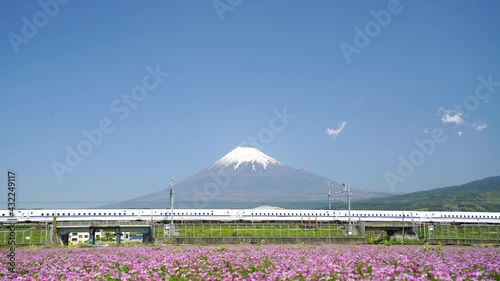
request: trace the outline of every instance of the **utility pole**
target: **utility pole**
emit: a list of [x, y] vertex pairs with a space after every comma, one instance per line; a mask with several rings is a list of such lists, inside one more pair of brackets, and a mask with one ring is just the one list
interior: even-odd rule
[[173, 235], [174, 233], [174, 195], [175, 191], [174, 190], [175, 186], [174, 185], [174, 180], [172, 176], [171, 180], [170, 189], [170, 200], [171, 218], [171, 222], [169, 228], [169, 235]]

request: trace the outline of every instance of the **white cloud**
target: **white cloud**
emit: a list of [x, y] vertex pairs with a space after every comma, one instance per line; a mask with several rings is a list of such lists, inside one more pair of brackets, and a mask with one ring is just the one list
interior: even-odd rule
[[458, 134], [457, 135], [460, 137], [464, 134], [462, 133], [464, 132], [460, 131], [456, 133]]
[[429, 132], [431, 131], [427, 128], [425, 128], [423, 132], [425, 134], [431, 133]]
[[326, 134], [330, 136], [334, 136], [334, 138], [338, 136], [344, 128], [345, 127], [347, 123], [346, 121], [343, 121], [338, 124], [338, 128], [337, 129], [333, 129], [327, 128], [326, 130]]
[[464, 120], [462, 117], [462, 113], [451, 109], [446, 109], [442, 107], [438, 109], [438, 114], [442, 114], [442, 115], [441, 119], [443, 123], [451, 123], [459, 125], [463, 125], [464, 124]]
[[473, 126], [475, 130], [480, 131], [481, 131], [487, 128], [487, 125], [485, 124], [478, 123], [474, 123]]

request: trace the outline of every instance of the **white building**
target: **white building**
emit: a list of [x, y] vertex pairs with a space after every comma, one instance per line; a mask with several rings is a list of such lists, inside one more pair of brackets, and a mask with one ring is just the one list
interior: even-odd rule
[[[84, 244], [88, 244], [90, 235], [89, 232], [73, 232], [69, 234], [69, 244], [72, 245]], [[101, 241], [106, 239], [106, 232], [110, 232], [111, 231], [107, 231], [101, 230], [95, 232], [95, 242]], [[121, 235], [121, 241], [126, 241], [130, 240], [130, 232], [122, 232]], [[113, 234], [113, 238], [108, 242], [112, 242], [116, 241], [115, 237]], [[114, 234], [114, 232], [111, 232], [112, 233]]]

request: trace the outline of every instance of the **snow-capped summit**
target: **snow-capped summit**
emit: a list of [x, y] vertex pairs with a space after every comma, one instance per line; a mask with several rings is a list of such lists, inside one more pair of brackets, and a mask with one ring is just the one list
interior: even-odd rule
[[263, 153], [259, 150], [255, 148], [249, 147], [237, 147], [214, 163], [213, 167], [226, 167], [231, 166], [235, 170], [242, 165], [251, 164], [254, 171], [255, 169], [255, 165], [260, 165], [263, 169], [267, 169], [269, 165], [282, 165], [279, 161]]

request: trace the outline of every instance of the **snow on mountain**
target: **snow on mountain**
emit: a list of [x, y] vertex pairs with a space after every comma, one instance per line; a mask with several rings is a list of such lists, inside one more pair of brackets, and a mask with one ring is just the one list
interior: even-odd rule
[[214, 165], [210, 168], [225, 168], [229, 166], [235, 170], [243, 164], [252, 164], [252, 168], [255, 172], [256, 168], [255, 167], [256, 164], [261, 166], [265, 169], [267, 169], [269, 165], [273, 164], [276, 165], [282, 165], [279, 161], [263, 153], [259, 150], [255, 148], [247, 147], [237, 147], [214, 163]]

